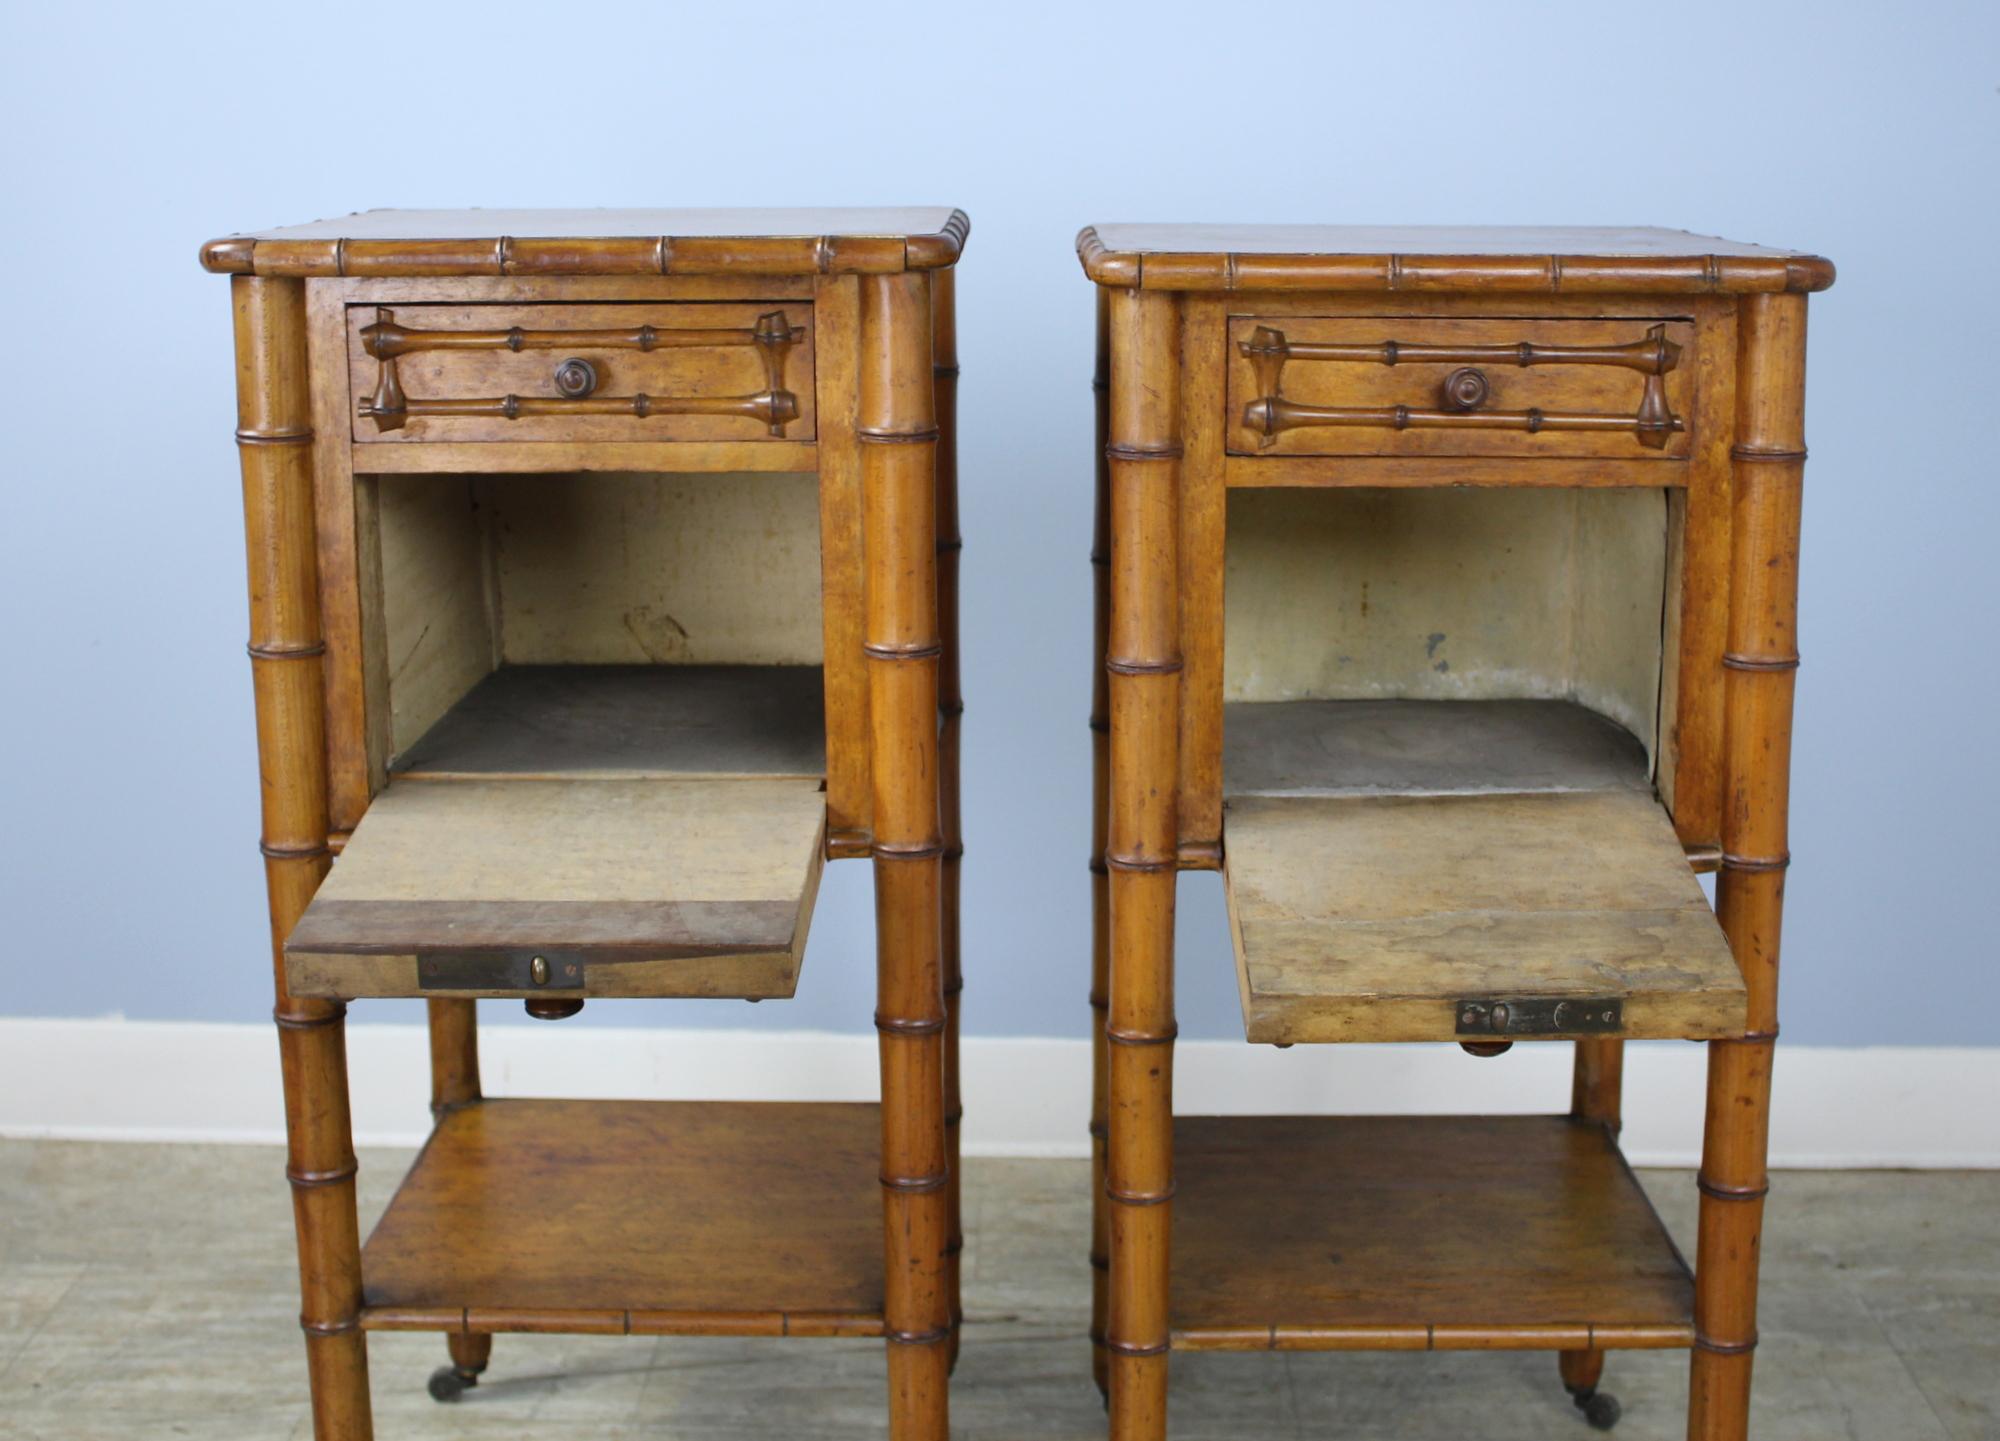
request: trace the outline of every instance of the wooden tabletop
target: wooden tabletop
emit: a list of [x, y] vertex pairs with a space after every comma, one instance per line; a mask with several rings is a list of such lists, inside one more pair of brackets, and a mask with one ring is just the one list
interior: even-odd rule
[[1832, 263], [1807, 253], [1658, 228], [1614, 227], [1222, 225], [1195, 224], [1104, 224], [1084, 228], [1076, 245], [1089, 278], [1103, 285], [1173, 290], [1506, 290], [1563, 292], [1650, 291], [1704, 292], [1818, 291], [1833, 284]]
[[299, 225], [226, 236], [202, 247], [201, 262], [211, 272], [276, 276], [367, 276], [889, 273], [946, 266], [956, 262], [970, 228], [966, 215], [948, 207], [774, 209], [376, 210]]

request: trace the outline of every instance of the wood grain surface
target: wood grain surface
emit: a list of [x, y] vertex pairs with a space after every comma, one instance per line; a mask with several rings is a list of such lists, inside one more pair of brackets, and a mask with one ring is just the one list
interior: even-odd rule
[[1665, 813], [1649, 792], [1620, 789], [1593, 792], [1338, 798], [1245, 796], [1227, 802], [1225, 878], [1248, 1039], [1254, 1042], [1456, 1040], [1458, 1001], [1619, 997], [1627, 1036], [1713, 1038], [1741, 1033], [1744, 984]]
[[1691, 1340], [1692, 1287], [1688, 1269], [1602, 1126], [1558, 1117], [1182, 1117], [1174, 1124], [1178, 1182], [1172, 1239], [1175, 1349], [1460, 1348], [1585, 1346], [1686, 1346]]
[[705, 1103], [497, 1100], [462, 1107], [447, 1114], [367, 1243], [363, 1258], [365, 1326], [476, 1330], [592, 1330], [741, 1334], [881, 1334], [882, 1244], [877, 1171], [878, 1109], [873, 1104]]
[[584, 966], [579, 995], [789, 996], [794, 988], [823, 856], [824, 800], [817, 781], [793, 779], [697, 781], [500, 779], [396, 782], [376, 798], [286, 945], [287, 975], [299, 993], [319, 995], [545, 995], [520, 985], [421, 985], [420, 958], [538, 949], [560, 951]]

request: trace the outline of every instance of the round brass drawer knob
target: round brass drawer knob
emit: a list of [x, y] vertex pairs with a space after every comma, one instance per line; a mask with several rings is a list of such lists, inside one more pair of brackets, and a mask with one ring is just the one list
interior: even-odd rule
[[549, 965], [545, 957], [538, 955], [531, 957], [530, 968], [530, 976], [534, 984], [538, 986], [547, 984], [550, 978], [550, 970]]
[[555, 387], [561, 396], [571, 399], [580, 399], [588, 396], [596, 389], [598, 378], [595, 368], [589, 361], [579, 358], [569, 358], [560, 363], [554, 373]]
[[1473, 367], [1461, 367], [1448, 374], [1441, 385], [1441, 401], [1444, 409], [1461, 412], [1469, 412], [1482, 406], [1489, 397], [1489, 382], [1482, 371]]

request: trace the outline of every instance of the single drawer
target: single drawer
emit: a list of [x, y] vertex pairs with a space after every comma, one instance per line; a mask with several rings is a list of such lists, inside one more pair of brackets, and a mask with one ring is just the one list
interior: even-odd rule
[[1674, 319], [1465, 319], [1410, 317], [1237, 317], [1229, 325], [1229, 452], [1243, 455], [1685, 458], [1693, 422], [1693, 324]]
[[523, 441], [811, 441], [815, 435], [811, 306], [806, 304], [601, 304], [349, 306], [349, 357], [356, 443]]

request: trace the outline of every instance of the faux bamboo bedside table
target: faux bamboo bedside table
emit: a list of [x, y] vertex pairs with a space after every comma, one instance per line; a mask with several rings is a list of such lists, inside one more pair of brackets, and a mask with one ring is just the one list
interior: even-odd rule
[[[1746, 1435], [1784, 866], [1802, 441], [1805, 294], [1832, 284], [1832, 266], [1811, 256], [1657, 230], [1420, 230], [1122, 225], [1083, 230], [1078, 249], [1100, 303], [1095, 861], [1095, 1367], [1119, 1439], [1164, 1435], [1170, 1350], [1527, 1348], [1559, 1351], [1562, 1379], [1594, 1425], [1615, 1423], [1617, 1403], [1595, 1389], [1609, 1348], [1692, 1347], [1689, 1436], [1714, 1441]], [[1178, 869], [1223, 870], [1249, 1041], [1454, 1041], [1491, 1056], [1524, 1039], [1575, 1041], [1570, 1114], [1551, 1118], [1175, 1118], [1171, 1092], [1173, 919]], [[1698, 1256], [1690, 1273], [1623, 1163], [1617, 1142], [1623, 1040], [1670, 1036], [1711, 1043]], [[1720, 867], [1718, 917], [1693, 876]]]
[[[306, 1340], [316, 1437], [360, 1441], [372, 1433], [364, 1334], [373, 1328], [443, 1331], [453, 1363], [432, 1380], [440, 1400], [475, 1382], [497, 1332], [885, 1337], [892, 1436], [943, 1441], [957, 1328], [958, 725], [953, 270], [969, 225], [956, 210], [789, 211], [381, 212], [211, 242], [202, 263], [232, 277], [266, 857]], [[477, 998], [517, 997], [545, 1018], [573, 1014], [589, 996], [789, 997], [795, 986], [822, 857], [873, 857], [877, 900], [881, 1105], [482, 1101], [473, 1012]], [[420, 995], [429, 1001], [435, 1132], [366, 1247], [358, 1235], [343, 1033], [347, 1000]]]

